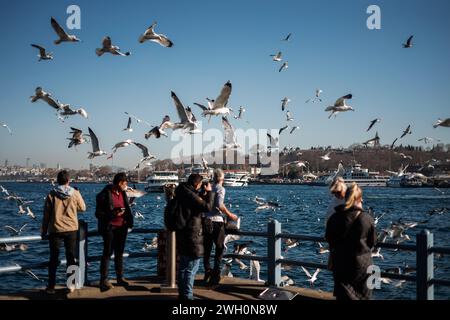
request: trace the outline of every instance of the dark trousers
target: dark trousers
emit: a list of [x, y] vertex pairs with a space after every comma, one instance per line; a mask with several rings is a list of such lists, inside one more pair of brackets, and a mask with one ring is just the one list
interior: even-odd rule
[[104, 241], [103, 252], [101, 260], [100, 269], [101, 281], [107, 280], [109, 271], [109, 263], [112, 253], [114, 253], [114, 262], [117, 278], [123, 277], [123, 254], [124, 252], [126, 239], [128, 231], [126, 226], [121, 227], [113, 227], [107, 230], [102, 233], [103, 241]]
[[61, 242], [64, 242], [66, 261], [67, 259], [67, 267], [76, 264], [75, 260], [76, 248], [77, 235], [77, 231], [67, 232], [55, 233], [49, 234], [49, 241], [50, 257], [48, 271], [48, 288], [54, 288], [56, 284], [56, 277], [57, 267], [59, 263], [59, 257]]
[[224, 249], [225, 232], [224, 223], [220, 222], [212, 222], [205, 218], [204, 239], [204, 257], [203, 259], [205, 271], [206, 272], [211, 270], [210, 259], [213, 243], [215, 246], [214, 271], [220, 271], [220, 267]]

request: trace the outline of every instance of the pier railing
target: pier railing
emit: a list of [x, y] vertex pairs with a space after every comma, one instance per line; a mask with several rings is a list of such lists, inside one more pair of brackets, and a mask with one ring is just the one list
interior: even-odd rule
[[[414, 252], [416, 253], [416, 275], [403, 274], [388, 272], [381, 272], [381, 277], [389, 279], [402, 280], [416, 283], [416, 300], [434, 300], [434, 286], [450, 286], [450, 280], [434, 278], [434, 254], [450, 254], [450, 247], [442, 247], [434, 246], [432, 234], [427, 229], [416, 235], [416, 244], [379, 243], [375, 246], [382, 248]], [[281, 232], [281, 224], [275, 220], [268, 221], [267, 232], [243, 231], [234, 231], [230, 233], [242, 236], [266, 238], [267, 242], [267, 256], [228, 253], [223, 256], [227, 258], [237, 258], [243, 260], [253, 260], [267, 263], [267, 286], [278, 287], [282, 286], [281, 273], [281, 264], [317, 268], [327, 270], [327, 265], [308, 261], [287, 259], [283, 259], [281, 255], [282, 249], [282, 239], [291, 239], [309, 242], [325, 242], [324, 237], [286, 233]], [[88, 262], [99, 261], [102, 256], [88, 256], [88, 239], [100, 235], [96, 232], [89, 232], [84, 221], [80, 220], [78, 235], [77, 259], [82, 285], [88, 282], [87, 272], [88, 268]], [[166, 282], [162, 287], [175, 288], [175, 240], [174, 233], [169, 232], [168, 241], [166, 248], [166, 259], [167, 263]], [[17, 265], [0, 267], [0, 274], [48, 267], [48, 262], [39, 262], [23, 266]], [[17, 236], [19, 237], [0, 238], [0, 244], [22, 243], [26, 242], [47, 241], [39, 236]], [[157, 234], [165, 229], [137, 228], [132, 230], [132, 234]], [[123, 255], [127, 258], [156, 257], [158, 252], [145, 252], [141, 253], [127, 253]], [[60, 264], [65, 265], [65, 261], [61, 259]]]

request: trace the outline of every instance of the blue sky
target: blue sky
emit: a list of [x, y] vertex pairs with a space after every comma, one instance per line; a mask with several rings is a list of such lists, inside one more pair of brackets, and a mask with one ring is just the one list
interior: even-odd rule
[[[414, 134], [403, 139], [403, 143], [420, 144], [417, 139], [428, 136], [450, 144], [450, 130], [444, 128], [432, 129], [435, 119], [450, 117], [450, 37], [450, 1], [360, 1], [236, 1], [152, 1], [22, 1], [2, 2], [0, 25], [2, 31], [0, 45], [0, 81], [3, 93], [0, 97], [0, 121], [7, 122], [15, 133], [10, 137], [5, 130], [0, 130], [0, 160], [23, 165], [29, 156], [32, 163], [44, 162], [51, 166], [61, 163], [64, 167], [87, 168], [91, 161], [86, 158], [90, 145], [79, 146], [78, 151], [67, 149], [70, 125], [86, 130], [89, 125], [99, 137], [102, 149], [109, 151], [116, 142], [129, 138], [142, 142], [159, 158], [167, 158], [174, 143], [168, 138], [144, 140], [148, 127], [135, 125], [133, 134], [122, 132], [127, 120], [124, 111], [136, 114], [153, 124], [159, 123], [165, 114], [177, 118], [169, 91], [174, 91], [185, 105], [203, 101], [206, 96], [215, 97], [228, 79], [234, 86], [229, 105], [237, 109], [241, 105], [246, 107], [245, 121], [231, 121], [236, 128], [279, 128], [285, 124], [285, 114], [281, 112], [280, 101], [286, 95], [292, 100], [289, 107], [300, 130], [291, 135], [282, 133], [281, 145], [293, 145], [305, 148], [320, 145], [346, 146], [373, 138], [375, 131], [365, 133], [370, 120], [379, 117], [384, 120], [376, 126], [383, 144], [390, 144], [409, 123]], [[37, 86], [41, 86], [63, 102], [86, 108], [90, 116], [88, 120], [75, 116], [63, 123], [57, 121], [51, 108], [42, 102], [30, 103], [29, 97]], [[81, 7], [81, 30], [70, 30], [84, 41], [54, 46], [55, 34], [50, 25], [50, 17], [54, 16], [65, 27], [66, 9], [71, 3]], [[156, 31], [167, 35], [175, 44], [173, 48], [164, 48], [154, 43], [138, 44], [138, 37], [155, 19], [158, 23]], [[347, 92], [355, 96], [348, 102], [357, 110], [329, 120], [323, 109]], [[124, 50], [133, 52], [130, 57], [96, 56], [95, 51], [106, 34]], [[113, 164], [128, 167], [134, 166], [140, 155], [136, 148], [118, 151]], [[381, 30], [370, 30], [366, 28], [367, 8], [371, 3], [381, 7]], [[31, 42], [43, 45], [56, 56], [53, 61], [37, 61], [36, 50], [30, 47]], [[278, 65], [268, 55], [281, 50], [290, 67], [278, 74]], [[316, 87], [324, 90], [321, 104], [304, 104], [313, 95]], [[219, 116], [210, 122], [203, 121], [203, 130], [210, 127], [221, 128], [221, 122]], [[414, 33], [414, 48], [405, 50], [400, 45]], [[104, 157], [92, 161], [95, 165], [112, 164]], [[291, 32], [293, 37], [288, 44], [279, 40]], [[199, 109], [194, 110], [200, 119]]]

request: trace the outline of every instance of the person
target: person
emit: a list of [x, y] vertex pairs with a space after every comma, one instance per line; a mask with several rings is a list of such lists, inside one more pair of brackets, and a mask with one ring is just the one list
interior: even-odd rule
[[128, 286], [128, 281], [124, 278], [123, 261], [123, 256], [128, 230], [133, 228], [133, 217], [126, 192], [128, 184], [128, 180], [125, 173], [117, 173], [114, 177], [112, 185], [107, 185], [96, 197], [96, 209], [95, 214], [98, 220], [98, 230], [103, 239], [103, 252], [100, 265], [100, 291], [107, 291], [114, 287], [108, 279], [110, 257], [114, 252], [114, 263], [117, 279], [117, 285], [122, 286]]
[[333, 180], [333, 181], [330, 186], [330, 193], [332, 197], [328, 207], [327, 209], [327, 213], [326, 220], [327, 221], [330, 216], [335, 212], [335, 207], [336, 207], [345, 203], [345, 196], [347, 188], [347, 187], [343, 178], [342, 177], [338, 177]]
[[[212, 285], [220, 283], [221, 269], [220, 267], [224, 250], [225, 230], [225, 221], [223, 215], [224, 214], [231, 220], [235, 221], [239, 218], [235, 214], [231, 213], [224, 204], [225, 194], [225, 188], [223, 187], [224, 177], [224, 172], [220, 169], [216, 169], [213, 176], [214, 185], [212, 190], [214, 194], [214, 205], [212, 211], [208, 212], [204, 220], [204, 256], [203, 260], [205, 273], [204, 281]], [[213, 243], [215, 247], [214, 268], [211, 268], [210, 259]]]
[[196, 274], [198, 270], [201, 258], [204, 252], [202, 222], [202, 213], [211, 211], [213, 204], [213, 197], [211, 185], [209, 183], [204, 186], [204, 195], [200, 198], [199, 191], [202, 186], [202, 176], [198, 174], [191, 174], [186, 183], [180, 183], [175, 190], [175, 195], [182, 214], [186, 218], [187, 224], [183, 229], [176, 231], [177, 251], [179, 255], [178, 288], [180, 300], [193, 300], [193, 287]]
[[[86, 211], [86, 205], [79, 191], [70, 186], [70, 174], [65, 170], [58, 172], [57, 179], [58, 186], [51, 190], [47, 196], [45, 201], [43, 219], [41, 229], [41, 235], [44, 239], [48, 233], [50, 256], [48, 268], [48, 285], [45, 291], [49, 294], [55, 294], [56, 277], [57, 267], [59, 263], [59, 253], [61, 242], [64, 242], [65, 252], [68, 267], [76, 264], [75, 259], [75, 255], [78, 226], [78, 212]], [[70, 288], [71, 293], [75, 288]]]
[[354, 183], [347, 190], [345, 196], [345, 204], [336, 207], [336, 212], [327, 220], [326, 233], [325, 238], [329, 244], [334, 282], [334, 295], [337, 300], [361, 300], [370, 299], [372, 291], [367, 285], [367, 280], [369, 276], [367, 272], [368, 267], [373, 264], [371, 254], [372, 250], [376, 243], [376, 232], [373, 219], [368, 213], [364, 212], [362, 205], [362, 191], [358, 185]]

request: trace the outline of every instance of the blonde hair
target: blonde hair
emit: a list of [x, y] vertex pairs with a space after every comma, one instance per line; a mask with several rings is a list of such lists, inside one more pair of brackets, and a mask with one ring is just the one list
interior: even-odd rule
[[355, 203], [361, 200], [362, 198], [362, 191], [360, 187], [355, 183], [351, 183], [353, 184], [347, 189], [345, 197], [345, 209], [347, 210], [351, 208], [355, 205]]
[[343, 178], [341, 177], [337, 177], [337, 178], [333, 180], [332, 184], [330, 186], [330, 191], [332, 194], [344, 192], [347, 190], [347, 187]]

